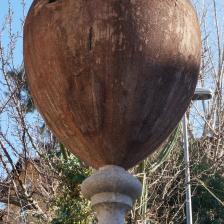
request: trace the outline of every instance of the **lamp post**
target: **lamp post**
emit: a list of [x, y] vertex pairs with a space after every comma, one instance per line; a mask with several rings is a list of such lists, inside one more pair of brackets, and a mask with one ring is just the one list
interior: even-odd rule
[[[184, 153], [185, 171], [186, 199], [186, 212], [187, 224], [191, 224], [193, 223], [192, 214], [192, 208], [191, 193], [190, 174], [190, 166], [189, 147], [188, 135], [187, 124], [187, 117], [185, 112], [183, 119], [182, 118], [183, 128], [183, 133]], [[196, 88], [194, 95], [192, 99], [193, 101], [204, 100], [208, 100], [212, 98], [212, 91], [208, 89], [202, 88]]]

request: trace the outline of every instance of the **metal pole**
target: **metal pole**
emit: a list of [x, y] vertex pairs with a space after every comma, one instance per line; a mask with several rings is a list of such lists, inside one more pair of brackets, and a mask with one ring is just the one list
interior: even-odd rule
[[183, 128], [183, 136], [184, 152], [185, 170], [185, 180], [186, 198], [186, 214], [187, 224], [193, 224], [192, 213], [192, 209], [191, 192], [190, 175], [190, 165], [189, 148], [188, 136], [187, 123], [187, 117], [185, 112], [183, 119], [182, 118]]

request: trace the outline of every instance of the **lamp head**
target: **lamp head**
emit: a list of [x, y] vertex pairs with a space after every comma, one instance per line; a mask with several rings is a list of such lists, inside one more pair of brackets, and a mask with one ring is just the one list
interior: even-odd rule
[[213, 94], [211, 90], [210, 89], [200, 88], [196, 88], [194, 95], [192, 99], [193, 101], [202, 100], [208, 100], [212, 98], [213, 96]]

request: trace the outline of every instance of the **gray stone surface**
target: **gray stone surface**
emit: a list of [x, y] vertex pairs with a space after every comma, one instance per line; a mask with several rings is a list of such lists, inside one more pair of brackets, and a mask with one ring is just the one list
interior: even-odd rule
[[81, 187], [82, 192], [85, 197], [90, 200], [93, 208], [97, 215], [98, 221], [99, 224], [123, 224], [125, 221], [125, 215], [127, 211], [131, 209], [135, 201], [141, 194], [142, 187], [140, 182], [128, 172], [124, 169], [117, 166], [110, 165], [101, 168], [93, 173], [93, 175], [86, 179], [83, 183]]

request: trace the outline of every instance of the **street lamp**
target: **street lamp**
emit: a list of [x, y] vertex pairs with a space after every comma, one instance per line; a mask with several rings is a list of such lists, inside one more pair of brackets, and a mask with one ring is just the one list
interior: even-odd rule
[[200, 88], [196, 88], [194, 95], [192, 99], [193, 101], [202, 100], [208, 100], [212, 98], [213, 94], [211, 90], [210, 89]]
[[[187, 224], [191, 224], [193, 223], [192, 214], [192, 208], [191, 193], [190, 174], [190, 167], [189, 148], [188, 134], [187, 125], [187, 117], [185, 112], [183, 119], [182, 118], [183, 128], [183, 133], [184, 153], [185, 171], [185, 175], [186, 195], [186, 210]], [[194, 95], [192, 99], [194, 101], [203, 100], [208, 100], [212, 98], [212, 92], [210, 89], [200, 88], [196, 88]]]

